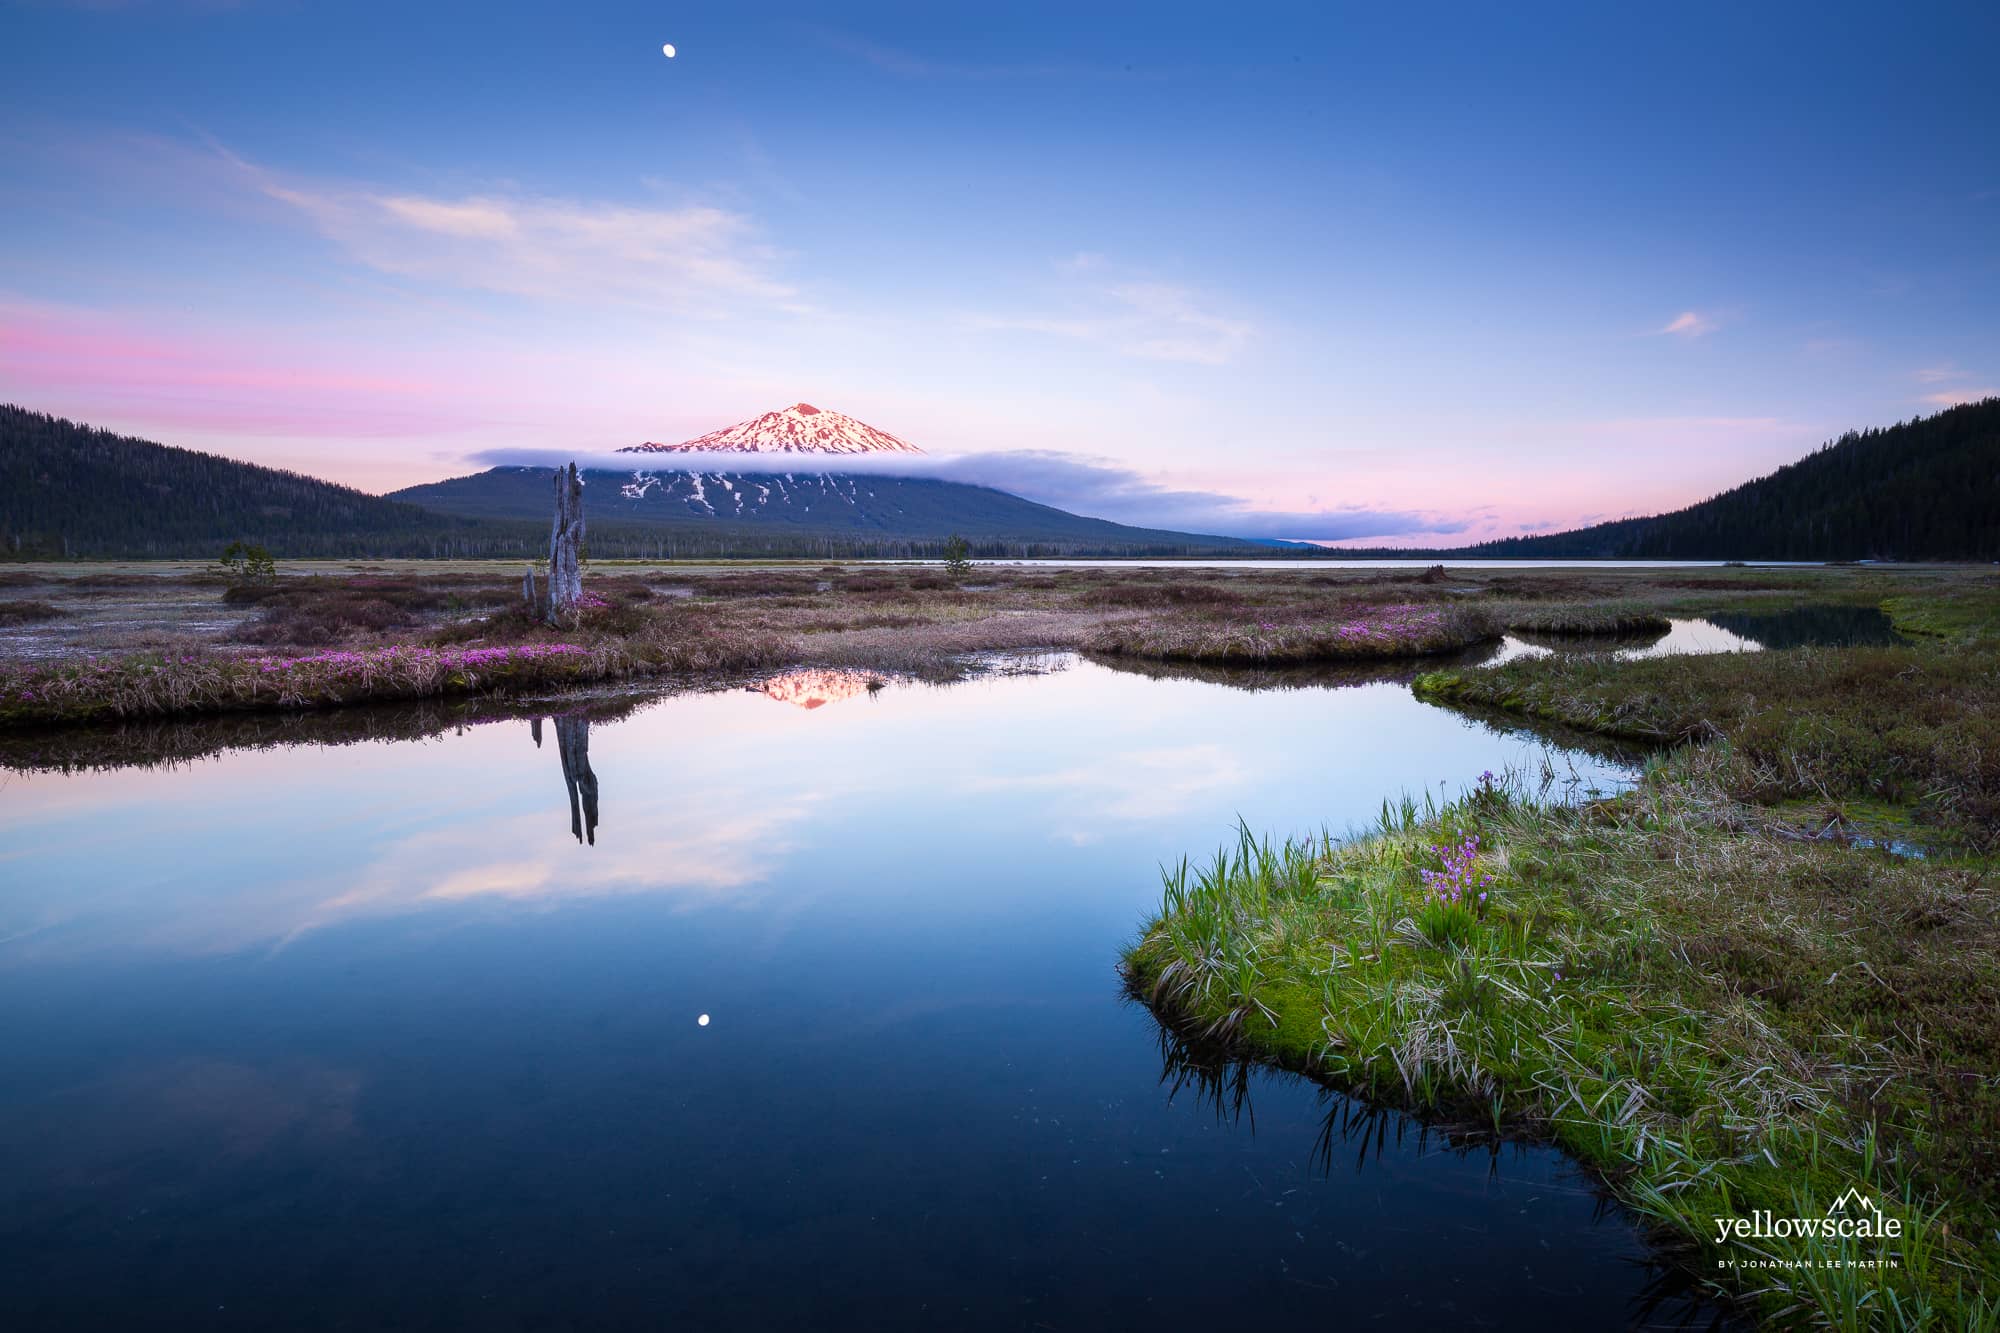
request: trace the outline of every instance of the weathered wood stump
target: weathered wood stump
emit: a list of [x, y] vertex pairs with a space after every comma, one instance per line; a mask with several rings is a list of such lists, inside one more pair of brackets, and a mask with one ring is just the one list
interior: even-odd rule
[[580, 559], [585, 530], [583, 507], [583, 481], [573, 461], [554, 474], [555, 512], [551, 537], [547, 607], [547, 621], [553, 625], [574, 623], [582, 593]]

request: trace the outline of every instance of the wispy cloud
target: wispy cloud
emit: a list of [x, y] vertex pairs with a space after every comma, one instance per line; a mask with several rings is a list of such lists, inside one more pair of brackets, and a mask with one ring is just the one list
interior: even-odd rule
[[[1210, 365], [1225, 365], [1255, 336], [1251, 322], [1216, 310], [1198, 293], [1182, 286], [1148, 279], [1086, 286], [1064, 300], [1060, 311], [1026, 314], [978, 314], [967, 320], [974, 329], [1036, 333], [1091, 343], [1126, 356], [1151, 360]], [[1101, 256], [1080, 255], [1058, 266], [1070, 275], [1095, 275], [1105, 266]]]
[[1660, 335], [1673, 335], [1690, 339], [1702, 337], [1714, 331], [1719, 325], [1713, 316], [1690, 310], [1682, 312], [1656, 331]]
[[1937, 386], [1930, 392], [1920, 395], [1919, 401], [1935, 407], [1946, 408], [2000, 396], [2000, 387], [1974, 387], [1972, 373], [1950, 361], [1933, 366], [1921, 368], [1913, 372], [1912, 376], [1919, 384]]
[[499, 191], [451, 197], [265, 178], [260, 188], [271, 197], [290, 205], [358, 261], [384, 273], [548, 301], [650, 306], [684, 313], [726, 309], [747, 301], [770, 307], [796, 304], [797, 291], [777, 276], [778, 253], [759, 239], [755, 225], [744, 215], [713, 206], [647, 207], [601, 200], [580, 200]]
[[129, 174], [171, 172], [174, 180], [198, 179], [204, 204], [222, 209], [248, 199], [277, 205], [336, 245], [349, 259], [382, 273], [463, 291], [497, 293], [547, 302], [664, 310], [684, 315], [803, 308], [797, 288], [779, 273], [785, 259], [748, 214], [705, 202], [653, 203], [643, 193], [663, 194], [665, 188], [651, 181], [634, 182], [640, 199], [580, 198], [539, 193], [509, 185], [445, 193], [268, 168], [203, 135], [199, 149], [171, 140], [141, 140], [125, 145], [127, 160], [113, 163]]

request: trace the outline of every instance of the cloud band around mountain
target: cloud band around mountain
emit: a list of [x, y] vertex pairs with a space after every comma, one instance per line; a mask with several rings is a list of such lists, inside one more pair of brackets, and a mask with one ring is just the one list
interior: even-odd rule
[[1222, 492], [1172, 488], [1120, 465], [1056, 451], [1025, 450], [928, 457], [762, 453], [625, 454], [506, 448], [475, 452], [468, 459], [484, 465], [551, 467], [574, 460], [587, 470], [627, 472], [832, 473], [928, 478], [988, 487], [1073, 513], [1130, 525], [1245, 538], [1328, 542], [1423, 533], [1460, 534], [1475, 526], [1476, 516], [1358, 506], [1296, 510], [1259, 509], [1249, 500]]

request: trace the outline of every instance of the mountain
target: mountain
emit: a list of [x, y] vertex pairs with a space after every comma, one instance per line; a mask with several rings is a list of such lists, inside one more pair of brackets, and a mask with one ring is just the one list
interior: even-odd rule
[[511, 554], [530, 534], [519, 525], [482, 525], [426, 512], [413, 506], [302, 475], [119, 435], [12, 405], [0, 406], [0, 554], [9, 557], [213, 557], [238, 538], [263, 545], [278, 556]]
[[[128, 437], [15, 406], [0, 406], [0, 555], [9, 558], [211, 558], [233, 539], [259, 543], [280, 557], [379, 556], [533, 558], [545, 553], [551, 502], [547, 469], [505, 467], [378, 497], [303, 475]], [[590, 548], [600, 558], [937, 555], [949, 534], [963, 534], [978, 555], [1275, 555], [1270, 544], [1128, 526], [1069, 513], [983, 486], [941, 480], [819, 470], [834, 461], [810, 456], [854, 447], [870, 427], [801, 405], [701, 439], [737, 436], [736, 453], [762, 454], [761, 439], [793, 439], [785, 459], [746, 457], [743, 469], [674, 469], [635, 455], [636, 469], [585, 473]], [[1990, 399], [1885, 428], [1847, 434], [1794, 464], [1678, 512], [1425, 555], [1460, 558], [1817, 559], [2000, 560], [2000, 399]], [[800, 435], [757, 435], [751, 427], [785, 413], [835, 417], [822, 450]], [[1328, 551], [1335, 556], [1415, 553]]]
[[805, 403], [799, 403], [674, 445], [650, 442], [618, 451], [637, 453], [681, 453], [704, 452], [868, 454], [873, 453], [923, 454], [923, 449], [839, 412], [819, 408]]
[[[0, 558], [213, 558], [232, 540], [259, 543], [281, 558], [364, 556], [534, 558], [546, 554], [551, 504], [548, 469], [503, 468], [379, 497], [303, 475], [116, 434], [15, 406], [0, 406]], [[602, 558], [758, 556], [783, 557], [935, 556], [952, 533], [963, 534], [984, 555], [1256, 553], [1257, 547], [1228, 538], [1137, 528], [1067, 513], [984, 487], [926, 479], [774, 471], [770, 460], [747, 472], [637, 470], [585, 473], [590, 551]]]
[[1460, 557], [1801, 560], [1892, 559], [1910, 561], [2000, 560], [2000, 398], [1990, 398], [1884, 428], [1847, 433], [1797, 462], [1692, 506], [1657, 516], [1616, 521], [1562, 533], [1499, 540], [1448, 553]]
[[[643, 548], [649, 533], [659, 555], [686, 553], [690, 543], [721, 544], [748, 555], [866, 550], [888, 555], [932, 555], [952, 533], [966, 537], [980, 555], [1263, 553], [1267, 548], [1234, 538], [1139, 528], [1069, 513], [991, 488], [939, 479], [777, 468], [783, 465], [760, 459], [741, 470], [669, 470], [651, 466], [628, 472], [587, 470], [584, 504], [592, 551], [602, 553], [599, 532], [619, 532]], [[540, 468], [498, 467], [479, 474], [397, 491], [393, 498], [466, 519], [537, 519], [550, 508], [548, 471]]]

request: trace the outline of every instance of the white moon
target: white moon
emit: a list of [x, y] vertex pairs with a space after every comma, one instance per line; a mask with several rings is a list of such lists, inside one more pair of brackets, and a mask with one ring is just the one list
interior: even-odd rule
[[699, 1026], [708, 1026], [710, 1022], [710, 1016], [704, 1013], [699, 1016], [697, 1021]]
[[675, 57], [676, 51], [675, 46], [670, 43], [663, 45], [662, 50], [664, 56], [670, 59]]

